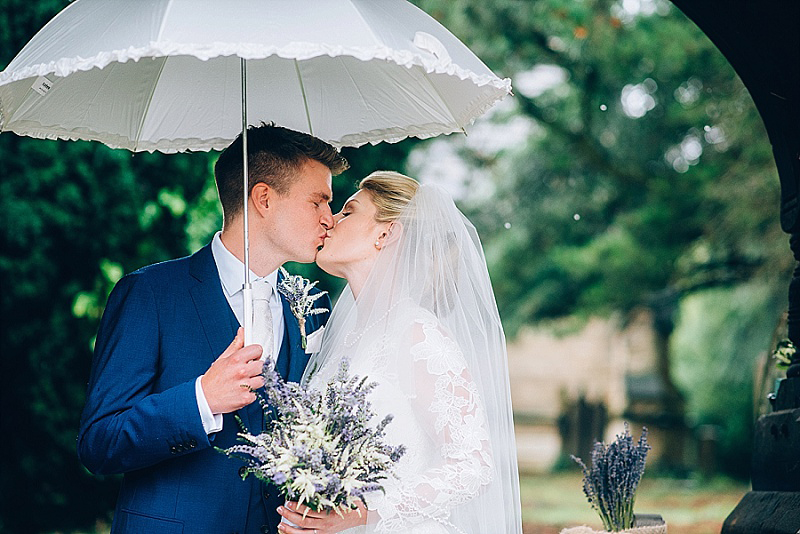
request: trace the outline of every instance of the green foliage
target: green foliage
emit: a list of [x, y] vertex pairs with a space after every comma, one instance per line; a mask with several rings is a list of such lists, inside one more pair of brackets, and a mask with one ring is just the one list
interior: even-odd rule
[[[523, 325], [564, 316], [587, 316], [650, 306], [659, 318], [659, 368], [668, 384], [670, 363], [669, 341], [673, 315], [659, 295], [676, 295], [679, 300], [711, 287], [729, 287], [744, 283], [760, 283], [768, 295], [783, 295], [793, 262], [778, 222], [779, 184], [768, 138], [749, 94], [723, 56], [692, 22], [665, 0], [637, 4], [650, 11], [626, 11], [638, 5], [607, 0], [499, 0], [495, 2], [420, 0], [416, 1], [472, 47], [494, 72], [510, 77], [515, 86], [514, 110], [494, 118], [498, 126], [525, 117], [530, 126], [526, 141], [494, 152], [466, 144], [462, 151], [468, 160], [492, 165], [487, 173], [495, 191], [488, 201], [467, 206], [481, 235], [506, 332], [512, 335]], [[692, 420], [722, 424], [722, 467], [741, 477], [751, 445], [753, 358], [768, 342], [781, 305], [767, 305], [761, 297], [735, 301], [748, 287], [719, 294], [715, 313], [695, 315], [697, 335], [691, 339], [708, 359], [712, 353], [726, 360], [723, 373], [709, 377], [700, 358], [685, 359], [686, 347], [679, 348], [680, 383]], [[541, 89], [526, 82], [543, 65], [562, 76]]]
[[[656, 0], [653, 12], [628, 13], [620, 3], [602, 0], [559, 0], [483, 2], [468, 0], [454, 4], [440, 0], [421, 0], [417, 3], [471, 45], [493, 70], [513, 79], [517, 114], [528, 118], [533, 126], [526, 144], [497, 154], [470, 154], [473, 161], [493, 161], [494, 197], [485, 206], [473, 206], [471, 213], [483, 238], [504, 322], [512, 335], [523, 324], [552, 317], [630, 309], [646, 302], [668, 286], [683, 294], [710, 285], [727, 284], [756, 275], [757, 269], [785, 273], [790, 262], [777, 221], [779, 186], [767, 137], [748, 93], [722, 55], [696, 27], [666, 1]], [[524, 77], [540, 65], [554, 65], [564, 80], [544, 90], [529, 89]]]
[[719, 430], [718, 441], [719, 462], [730, 473], [743, 478], [748, 476], [752, 450], [751, 441], [753, 430], [753, 378], [758, 356], [772, 349], [769, 342], [775, 327], [775, 318], [785, 307], [785, 294], [776, 287], [759, 282], [739, 286], [735, 288], [717, 288], [699, 292], [684, 299], [681, 304], [680, 319], [674, 334], [672, 352], [673, 374], [678, 385], [693, 394], [687, 397], [687, 412], [695, 425], [715, 425]]
[[0, 453], [6, 461], [0, 480], [4, 497], [0, 505], [3, 532], [26, 532], [86, 525], [111, 507], [116, 493], [116, 480], [97, 481], [81, 467], [75, 454], [75, 438], [89, 371], [93, 339], [107, 294], [122, 274], [150, 263], [188, 254], [187, 215], [202, 192], [208, 169], [209, 154], [164, 156], [113, 151], [97, 144], [32, 140], [5, 133], [0, 138], [0, 211], [2, 219], [2, 248], [0, 252], [0, 283], [2, 287], [3, 375], [8, 378], [2, 394], [3, 424], [13, 438], [2, 442]]
[[[0, 403], [5, 438], [0, 445], [3, 467], [0, 471], [0, 531], [11, 533], [49, 531], [84, 527], [109, 514], [117, 494], [118, 480], [93, 478], [79, 463], [75, 452], [75, 440], [88, 377], [93, 340], [108, 292], [122, 274], [147, 264], [189, 253], [186, 230], [190, 214], [197, 217], [202, 209], [199, 202], [207, 179], [211, 154], [165, 156], [114, 151], [97, 144], [24, 139], [9, 133], [0, 135], [0, 270], [2, 342], [2, 376], [6, 378]], [[27, 40], [67, 2], [43, 1], [39, 2], [5, 1], [0, 12], [0, 60], [8, 62]]]

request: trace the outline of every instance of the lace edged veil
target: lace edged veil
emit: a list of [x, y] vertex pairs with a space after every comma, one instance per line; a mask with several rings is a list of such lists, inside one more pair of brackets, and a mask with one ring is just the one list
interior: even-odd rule
[[403, 437], [420, 428], [424, 443], [413, 451], [397, 484], [387, 486], [387, 494], [377, 508], [381, 518], [371, 517], [367, 532], [407, 532], [522, 533], [519, 487], [505, 340], [482, 249], [476, 230], [457, 208], [448, 194], [436, 185], [422, 185], [392, 228], [392, 235], [380, 253], [357, 300], [348, 285], [337, 302], [327, 326], [320, 351], [312, 356], [302, 382], [307, 385], [324, 384], [336, 371], [343, 357], [349, 357], [352, 372], [374, 374], [399, 412], [392, 424]]

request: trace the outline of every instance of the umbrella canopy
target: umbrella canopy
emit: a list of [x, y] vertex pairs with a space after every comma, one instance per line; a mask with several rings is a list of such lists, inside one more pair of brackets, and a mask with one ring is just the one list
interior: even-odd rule
[[335, 145], [349, 146], [458, 132], [510, 91], [510, 82], [494, 75], [469, 49], [430, 16], [404, 0], [136, 0], [77, 0], [52, 19], [0, 74], [0, 130], [41, 138], [97, 140], [117, 149], [166, 152], [223, 149], [241, 132], [242, 82], [240, 59], [246, 60], [247, 122], [252, 125], [267, 121], [312, 134]]
[[[269, 121], [316, 136], [338, 146], [351, 146], [458, 132], [510, 91], [510, 81], [498, 78], [463, 44], [427, 14], [403, 0], [75, 0], [37, 33], [0, 75], [0, 130], [39, 138], [99, 141], [115, 149], [169, 152], [222, 149], [241, 133], [243, 138], [244, 221], [248, 220], [247, 126]], [[244, 224], [244, 313], [245, 343], [253, 336], [248, 227]]]

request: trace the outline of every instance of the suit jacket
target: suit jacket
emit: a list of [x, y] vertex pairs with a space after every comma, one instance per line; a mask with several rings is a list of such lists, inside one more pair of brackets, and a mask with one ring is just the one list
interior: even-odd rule
[[[239, 474], [242, 463], [213, 449], [234, 445], [239, 427], [232, 414], [224, 414], [223, 430], [207, 437], [202, 425], [195, 394], [195, 379], [203, 374], [232, 341], [239, 324], [224, 295], [210, 245], [189, 257], [145, 267], [121, 279], [110, 295], [97, 336], [95, 354], [78, 439], [78, 457], [91, 472], [102, 475], [125, 473], [112, 526], [113, 533], [198, 533], [229, 534], [274, 533], [280, 518], [275, 510], [283, 501], [274, 489], [251, 476], [243, 482]], [[283, 296], [285, 332], [276, 367], [286, 379], [299, 382], [308, 359], [302, 347], [298, 324]], [[262, 430], [265, 418], [257, 401], [237, 412], [250, 431]], [[309, 334], [327, 321], [328, 313], [307, 317], [306, 329]], [[327, 296], [317, 300], [318, 306], [331, 308]]]

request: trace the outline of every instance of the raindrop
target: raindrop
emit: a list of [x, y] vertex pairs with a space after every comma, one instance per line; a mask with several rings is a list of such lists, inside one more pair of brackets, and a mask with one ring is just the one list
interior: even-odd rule
[[504, 225], [504, 226], [506, 229], [510, 229], [511, 227], [512, 226], [510, 222], [506, 222]]
[[601, 104], [600, 106], [600, 110], [602, 111], [606, 111], [608, 109], [606, 105], [605, 104]]
[[576, 213], [573, 215], [573, 219], [576, 221], [580, 220], [581, 217], [580, 214]]

